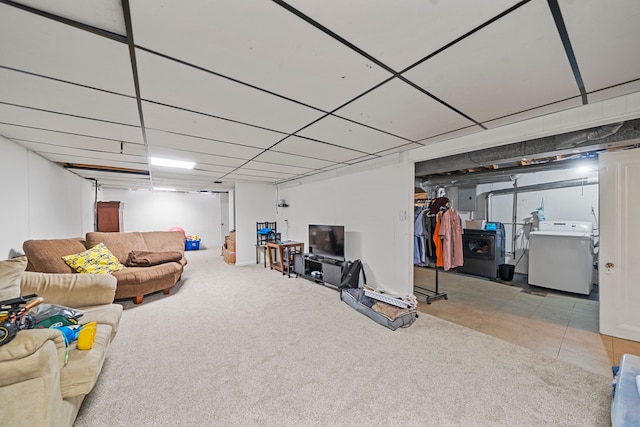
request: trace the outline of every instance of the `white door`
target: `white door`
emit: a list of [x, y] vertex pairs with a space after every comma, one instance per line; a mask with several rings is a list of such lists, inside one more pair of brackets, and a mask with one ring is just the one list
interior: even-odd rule
[[600, 203], [599, 212], [600, 216], [599, 285], [600, 315], [600, 333], [629, 340], [640, 341], [640, 149], [599, 154], [599, 171]]

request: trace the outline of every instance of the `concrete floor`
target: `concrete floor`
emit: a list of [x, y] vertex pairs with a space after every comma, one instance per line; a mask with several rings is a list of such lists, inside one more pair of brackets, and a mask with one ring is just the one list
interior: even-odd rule
[[526, 276], [517, 275], [512, 282], [493, 281], [479, 277], [438, 270], [439, 291], [447, 293], [448, 300], [438, 299], [427, 305], [424, 295], [419, 294], [421, 289], [435, 290], [435, 270], [431, 268], [414, 267], [415, 292], [419, 300], [419, 311], [430, 314], [527, 348], [545, 356], [560, 359], [590, 371], [611, 376], [611, 366], [618, 365], [623, 354], [628, 353], [640, 355], [640, 343], [599, 334], [599, 306], [596, 286], [590, 297], [550, 291], [542, 288], [530, 287], [526, 282]]

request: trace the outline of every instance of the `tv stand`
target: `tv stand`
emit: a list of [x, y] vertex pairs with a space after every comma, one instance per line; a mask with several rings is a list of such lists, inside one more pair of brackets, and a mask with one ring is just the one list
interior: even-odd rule
[[342, 279], [342, 273], [345, 262], [326, 257], [322, 258], [308, 254], [294, 254], [294, 271], [297, 277], [301, 277], [319, 283], [338, 287]]

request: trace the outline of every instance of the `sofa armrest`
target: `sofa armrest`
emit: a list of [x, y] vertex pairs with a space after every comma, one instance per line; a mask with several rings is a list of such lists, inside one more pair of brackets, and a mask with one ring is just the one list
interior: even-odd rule
[[45, 303], [61, 305], [71, 307], [81, 307], [113, 303], [117, 282], [116, 278], [110, 275], [100, 274], [80, 274], [74, 273], [68, 274], [43, 273], [24, 271], [21, 277], [21, 295], [34, 293], [44, 298]]
[[8, 425], [37, 425], [42, 426], [69, 425], [69, 411], [63, 401], [60, 388], [60, 370], [64, 363], [65, 346], [64, 339], [59, 331], [51, 329], [20, 330], [14, 339], [0, 348], [0, 402], [2, 402], [2, 423]]

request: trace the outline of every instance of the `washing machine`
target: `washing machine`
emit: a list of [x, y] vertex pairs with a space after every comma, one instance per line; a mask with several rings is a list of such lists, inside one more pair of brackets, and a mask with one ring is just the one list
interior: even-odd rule
[[593, 231], [591, 222], [575, 221], [541, 221], [538, 230], [530, 232], [529, 251], [529, 263], [528, 284], [562, 291], [588, 295], [592, 292], [593, 285]]

